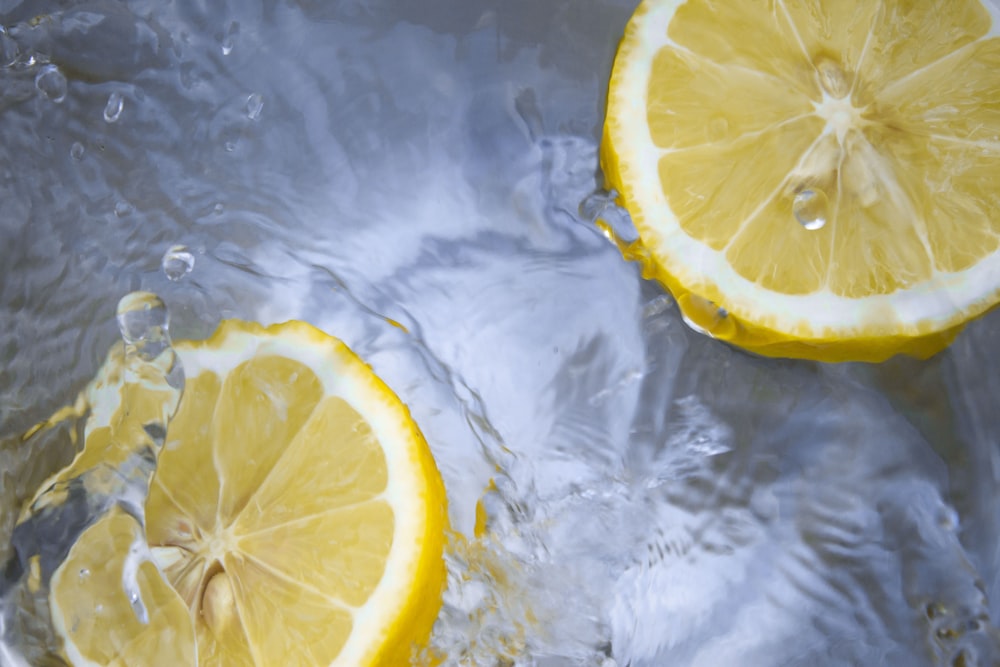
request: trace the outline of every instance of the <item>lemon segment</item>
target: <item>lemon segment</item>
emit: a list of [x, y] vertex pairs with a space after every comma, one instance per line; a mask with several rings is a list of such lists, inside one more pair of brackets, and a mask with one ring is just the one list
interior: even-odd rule
[[136, 578], [148, 616], [145, 623], [137, 617], [123, 587], [122, 580], [130, 550], [142, 534], [135, 520], [116, 507], [80, 535], [61, 567], [54, 574], [50, 583], [50, 598], [59, 604], [52, 604], [52, 618], [56, 632], [63, 638], [71, 664], [80, 667], [142, 665], [165, 667], [196, 664], [194, 626], [187, 609], [176, 593], [162, 578], [153, 563], [147, 560], [139, 564]]
[[[266, 327], [229, 320], [206, 342], [177, 342], [174, 347], [185, 369], [185, 388], [176, 415], [170, 423], [146, 504], [146, 537], [154, 562], [146, 562], [150, 580], [171, 594], [170, 620], [184, 623], [199, 665], [404, 665], [427, 640], [441, 602], [444, 579], [443, 547], [447, 521], [444, 488], [428, 447], [402, 403], [344, 344], [301, 321]], [[61, 630], [74, 664], [104, 664], [117, 653], [105, 643], [108, 630], [99, 619], [86, 632]], [[120, 664], [146, 665], [173, 627], [124, 624], [131, 657]], [[82, 550], [62, 564], [59, 587], [50, 596], [54, 611], [66, 618], [90, 590], [72, 585], [71, 571], [88, 557]], [[119, 603], [115, 613], [126, 619], [134, 610]], [[111, 553], [121, 545], [115, 543], [102, 547]]]
[[[644, 275], [666, 285], [691, 321], [717, 322], [708, 333], [760, 354], [826, 360], [881, 360], [900, 352], [926, 357], [945, 347], [967, 321], [1000, 301], [1000, 86], [1000, 44], [996, 11], [979, 0], [930, 0], [920, 3], [799, 0], [645, 0], [630, 20], [616, 57], [609, 88], [601, 161], [607, 182], [633, 217], [641, 242], [624, 254], [642, 260]], [[705, 302], [719, 313], [705, 317]]]

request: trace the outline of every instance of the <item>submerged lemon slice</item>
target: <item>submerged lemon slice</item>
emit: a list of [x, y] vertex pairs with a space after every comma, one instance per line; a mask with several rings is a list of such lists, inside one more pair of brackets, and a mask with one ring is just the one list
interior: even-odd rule
[[[193, 621], [186, 606], [149, 560], [141, 560], [142, 533], [137, 522], [117, 506], [80, 535], [63, 564], [54, 574], [50, 583], [50, 600], [54, 629], [64, 640], [66, 654], [72, 665], [120, 667], [144, 665], [197, 665]], [[145, 618], [138, 616], [124, 587], [123, 576], [134, 578], [145, 612]]]
[[[444, 580], [443, 545], [447, 520], [443, 485], [427, 446], [401, 401], [343, 343], [302, 322], [267, 327], [229, 320], [207, 341], [175, 344], [186, 375], [184, 394], [168, 429], [146, 505], [146, 536], [151, 556], [128, 575], [129, 544], [134, 545], [135, 522], [117, 509], [83, 533], [52, 580], [50, 599], [54, 623], [74, 664], [167, 665], [192, 664], [180, 656], [197, 654], [199, 665], [407, 665], [415, 648], [426, 642], [439, 608]], [[122, 587], [122, 576], [133, 576], [141, 591], [148, 622], [141, 623]]]
[[996, 11], [977, 0], [876, 1], [872, 0], [646, 0], [632, 17], [618, 52], [610, 84], [601, 160], [606, 178], [632, 216], [641, 240], [625, 253], [644, 262], [645, 273], [671, 290], [688, 320], [712, 334], [760, 354], [831, 360], [882, 360], [900, 351], [924, 357], [943, 349], [965, 323], [1000, 301], [1000, 41]]

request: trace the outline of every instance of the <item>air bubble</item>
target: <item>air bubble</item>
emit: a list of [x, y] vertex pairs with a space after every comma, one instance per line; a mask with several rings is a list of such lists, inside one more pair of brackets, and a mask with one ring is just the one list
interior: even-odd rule
[[828, 220], [829, 212], [829, 199], [824, 191], [816, 189], [807, 189], [795, 194], [792, 210], [797, 221], [807, 230], [814, 231], [823, 228]]
[[259, 118], [264, 104], [263, 97], [260, 93], [255, 92], [248, 96], [245, 109], [246, 109], [246, 115], [250, 120], [255, 121]]
[[195, 258], [185, 245], [174, 245], [167, 250], [162, 259], [162, 269], [169, 280], [174, 281], [178, 281], [192, 271], [195, 263]]
[[48, 99], [56, 103], [60, 103], [65, 99], [67, 92], [67, 80], [57, 66], [53, 65], [47, 65], [40, 70], [35, 78], [35, 86]]
[[232, 51], [235, 45], [236, 36], [239, 34], [239, 22], [233, 21], [228, 26], [221, 42], [221, 51], [224, 56], [229, 55]]
[[84, 157], [85, 151], [85, 147], [79, 142], [74, 142], [70, 149], [70, 154], [72, 158], [76, 160], [80, 160]]
[[130, 203], [126, 201], [119, 201], [115, 203], [114, 210], [115, 215], [120, 218], [125, 217], [132, 213], [134, 209]]
[[109, 123], [114, 123], [118, 121], [123, 110], [124, 104], [124, 98], [120, 92], [116, 91], [110, 94], [103, 113], [104, 120]]

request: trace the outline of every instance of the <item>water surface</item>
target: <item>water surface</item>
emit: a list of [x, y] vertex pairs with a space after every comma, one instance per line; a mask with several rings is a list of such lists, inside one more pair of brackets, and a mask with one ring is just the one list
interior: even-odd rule
[[[117, 339], [114, 306], [125, 293], [144, 289], [160, 295], [171, 311], [173, 338], [206, 337], [222, 318], [305, 319], [344, 339], [368, 359], [411, 409], [430, 442], [447, 485], [453, 526], [471, 535], [476, 503], [482, 496], [491, 521], [477, 551], [455, 547], [449, 555], [450, 585], [433, 640], [453, 664], [563, 666], [975, 665], [1000, 661], [992, 621], [1000, 594], [997, 500], [1000, 319], [994, 314], [972, 325], [948, 351], [930, 360], [835, 366], [755, 358], [693, 333], [660, 287], [644, 281], [593, 224], [591, 195], [601, 186], [597, 156], [606, 82], [618, 37], [635, 3], [614, 0], [176, 2], [0, 2], [0, 439], [0, 514], [5, 545], [19, 504], [73, 455], [66, 428], [19, 446], [19, 434], [75, 397]], [[9, 640], [25, 640], [30, 628], [17, 626]]]

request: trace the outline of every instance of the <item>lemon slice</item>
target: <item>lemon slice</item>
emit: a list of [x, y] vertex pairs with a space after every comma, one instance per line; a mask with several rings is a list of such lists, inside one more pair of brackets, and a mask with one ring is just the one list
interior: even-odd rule
[[688, 320], [712, 334], [760, 354], [829, 360], [881, 360], [901, 351], [925, 358], [945, 347], [965, 323], [1000, 301], [1000, 42], [997, 10], [975, 0], [924, 0], [912, 3], [865, 0], [647, 0], [635, 12], [621, 42], [610, 83], [601, 161], [607, 179], [631, 215], [641, 240], [625, 254], [643, 261], [645, 273], [671, 290]]
[[[443, 485], [428, 448], [403, 403], [343, 343], [302, 322], [267, 327], [229, 320], [206, 342], [178, 342], [174, 347], [185, 369], [185, 390], [167, 433], [145, 507], [149, 559], [131, 561], [148, 619], [142, 623], [122, 587], [123, 568], [134, 534], [130, 518], [116, 510], [86, 531], [53, 577], [50, 598], [54, 624], [73, 664], [172, 665], [193, 663], [176, 656], [196, 652], [199, 665], [405, 665], [427, 639], [440, 606], [444, 580], [443, 545], [447, 519]], [[113, 412], [94, 406], [92, 412], [114, 420]]]

